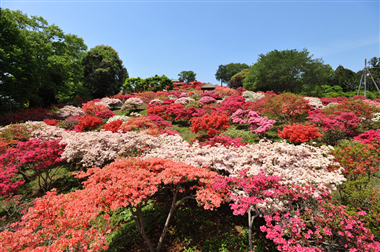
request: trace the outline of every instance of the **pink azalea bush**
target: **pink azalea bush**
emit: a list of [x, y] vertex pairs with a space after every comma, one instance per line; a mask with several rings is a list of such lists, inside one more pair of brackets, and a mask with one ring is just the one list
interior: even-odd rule
[[251, 131], [253, 133], [257, 133], [262, 134], [262, 135], [270, 130], [270, 128], [277, 122], [274, 120], [270, 120], [266, 117], [261, 117], [259, 113], [255, 111], [238, 109], [236, 112], [231, 115], [231, 120], [232, 118], [233, 123], [246, 124], [250, 125]]

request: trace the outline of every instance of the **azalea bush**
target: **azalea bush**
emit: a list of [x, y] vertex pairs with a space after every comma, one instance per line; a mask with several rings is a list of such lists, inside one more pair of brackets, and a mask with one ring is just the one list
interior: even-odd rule
[[290, 141], [290, 142], [299, 143], [309, 142], [310, 140], [315, 139], [319, 137], [322, 137], [324, 135], [319, 133], [319, 129], [316, 126], [306, 122], [305, 125], [301, 124], [285, 125], [286, 126], [282, 130], [278, 129], [278, 136], [284, 139], [286, 139]]
[[201, 132], [203, 133], [207, 133], [208, 136], [211, 137], [221, 133], [222, 130], [226, 130], [229, 126], [229, 122], [228, 124], [229, 119], [227, 115], [221, 114], [222, 115], [214, 114], [205, 114], [201, 117], [195, 117], [190, 120], [191, 125], [190, 126], [191, 131], [195, 133]]
[[[168, 230], [169, 222], [175, 209], [184, 201], [188, 199], [194, 199], [206, 209], [212, 209], [219, 206], [223, 200], [223, 195], [211, 189], [212, 182], [217, 174], [206, 169], [194, 167], [184, 164], [162, 159], [150, 159], [142, 160], [135, 158], [117, 160], [102, 169], [93, 167], [86, 172], [77, 173], [78, 178], [88, 178], [84, 183], [84, 190], [79, 190], [66, 194], [57, 195], [56, 192], [49, 192], [45, 197], [37, 199], [34, 204], [23, 217], [21, 221], [14, 223], [11, 227], [17, 227], [16, 231], [5, 230], [0, 235], [0, 249], [16, 251], [24, 248], [44, 250], [54, 250], [99, 251], [107, 249], [106, 240], [106, 234], [115, 229], [110, 222], [110, 215], [121, 207], [131, 210], [132, 218], [145, 241], [150, 251], [160, 251], [163, 241]], [[144, 220], [142, 214], [142, 209], [153, 195], [162, 191], [169, 187], [172, 195], [172, 201], [165, 225], [157, 246], [153, 245], [144, 228]], [[186, 187], [186, 182], [194, 182], [191, 187]]]
[[102, 120], [98, 117], [86, 114], [85, 115], [79, 116], [78, 119], [78, 126], [80, 126], [81, 131], [88, 131], [93, 130], [97, 128], [102, 124]]
[[84, 115], [86, 113], [80, 108], [78, 108], [74, 106], [66, 105], [68, 106], [65, 106], [58, 111], [57, 116], [62, 119], [68, 118], [71, 117]]
[[335, 206], [322, 200], [316, 203], [305, 205], [301, 208], [284, 213], [278, 213], [274, 216], [265, 214], [266, 224], [259, 229], [267, 233], [266, 238], [271, 239], [277, 245], [277, 249], [281, 251], [362, 251], [371, 251], [375, 252], [380, 250], [380, 243], [374, 240], [374, 236], [362, 221], [361, 215], [366, 215], [365, 211], [360, 211], [355, 215], [348, 214], [344, 206]]
[[262, 135], [270, 130], [270, 129], [276, 121], [274, 120], [270, 120], [266, 117], [261, 117], [259, 113], [255, 111], [238, 109], [236, 112], [231, 115], [232, 122], [235, 123], [243, 124], [248, 124], [250, 127], [252, 133], [258, 133]]
[[[23, 184], [23, 181], [30, 182], [36, 177], [41, 190], [45, 192], [48, 191], [53, 180], [54, 173], [52, 173], [51, 169], [55, 168], [55, 165], [62, 162], [61, 153], [62, 155], [65, 145], [59, 144], [60, 139], [52, 140], [36, 139], [32, 139], [25, 142], [18, 142], [16, 147], [7, 149], [5, 153], [0, 156], [0, 179], [1, 181], [0, 186], [2, 194], [0, 195], [6, 195], [18, 189], [19, 185]], [[12, 182], [12, 178], [17, 174], [22, 175], [23, 180], [16, 179], [16, 182]]]

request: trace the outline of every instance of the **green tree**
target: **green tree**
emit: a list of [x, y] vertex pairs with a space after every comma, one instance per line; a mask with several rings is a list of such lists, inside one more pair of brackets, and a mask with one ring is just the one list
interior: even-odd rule
[[196, 80], [196, 73], [195, 73], [192, 71], [182, 71], [182, 73], [181, 71], [179, 75], [178, 73], [179, 79], [180, 82], [184, 82], [188, 83], [192, 82]]
[[[65, 34], [57, 25], [48, 25], [48, 22], [41, 17], [33, 16], [29, 17], [20, 11], [12, 11], [5, 9], [1, 13], [10, 20], [20, 29], [20, 34], [26, 38], [27, 42], [28, 48], [32, 53], [31, 58], [25, 58], [24, 63], [28, 62], [34, 64], [33, 71], [33, 79], [30, 80], [30, 84], [33, 90], [33, 95], [28, 97], [30, 106], [48, 106], [52, 103], [56, 103], [59, 97], [63, 98], [75, 95], [74, 93], [80, 83], [80, 79], [83, 73], [83, 68], [81, 65], [81, 60], [83, 53], [87, 50], [87, 46], [84, 44], [83, 39], [71, 34]], [[19, 76], [13, 76], [17, 79]]]
[[268, 53], [266, 55], [260, 54], [257, 62], [251, 66], [243, 82], [243, 86], [245, 89], [267, 91], [301, 93], [308, 95], [317, 95], [318, 91], [322, 85], [328, 84], [328, 80], [330, 79], [334, 72], [330, 65], [325, 65], [321, 59], [312, 59], [312, 55], [305, 49], [299, 51], [295, 50], [285, 50], [281, 51], [275, 50]]
[[243, 63], [230, 63], [226, 65], [219, 65], [217, 72], [216, 72], [215, 76], [218, 81], [221, 81], [221, 86], [224, 83], [228, 84], [232, 77], [233, 76], [238, 73], [242, 71], [244, 69], [248, 69], [249, 67], [247, 64]]
[[173, 88], [173, 81], [164, 75], [160, 76], [156, 75], [154, 77], [150, 77], [145, 79], [139, 78], [141, 77], [133, 78], [127, 78], [123, 86], [125, 92], [136, 92], [151, 91], [155, 91], [155, 92], [164, 90], [164, 89], [168, 90], [172, 90]]
[[334, 74], [330, 80], [329, 82], [330, 86], [338, 86], [342, 87], [343, 91], [344, 92], [348, 92], [357, 90], [359, 83], [360, 79], [360, 75], [358, 79], [357, 74], [349, 69], [344, 68], [342, 65], [339, 65], [334, 72]]
[[123, 61], [119, 58], [118, 54], [111, 46], [100, 45], [93, 48], [88, 51], [83, 59], [82, 64], [84, 67], [84, 71], [83, 82], [85, 87], [89, 89], [91, 94], [93, 98], [100, 98], [120, 92], [123, 85], [125, 81], [129, 76], [127, 70], [123, 65]]
[[243, 80], [245, 79], [246, 75], [249, 71], [248, 67], [247, 69], [244, 69], [240, 72], [232, 76], [229, 82], [229, 87], [232, 88], [236, 89], [240, 87], [243, 87]]
[[17, 26], [8, 16], [4, 15], [2, 10], [0, 8], [0, 26], [2, 31], [0, 35], [0, 110], [4, 113], [10, 111], [16, 107], [21, 107], [29, 102], [29, 100], [35, 100], [39, 98], [35, 96], [34, 90], [36, 89], [34, 77], [36, 73], [36, 70], [32, 53], [29, 42]]

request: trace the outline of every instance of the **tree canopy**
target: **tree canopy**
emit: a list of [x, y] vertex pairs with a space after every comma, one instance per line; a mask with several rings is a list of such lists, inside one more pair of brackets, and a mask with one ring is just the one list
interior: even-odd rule
[[232, 77], [233, 76], [238, 73], [242, 71], [244, 69], [248, 69], [249, 67], [247, 64], [243, 63], [230, 63], [226, 65], [219, 65], [219, 67], [215, 75], [216, 78], [219, 82], [220, 80], [222, 85], [224, 83], [228, 84]]
[[123, 65], [123, 61], [119, 58], [118, 54], [111, 46], [100, 45], [93, 48], [88, 51], [83, 59], [82, 64], [84, 67], [84, 71], [83, 80], [84, 86], [90, 90], [91, 94], [94, 98], [100, 98], [120, 92], [123, 85], [125, 81], [129, 76], [127, 70]]
[[195, 73], [192, 71], [181, 71], [179, 75], [178, 73], [179, 79], [180, 82], [184, 82], [188, 83], [192, 82], [196, 80], [196, 73]]
[[312, 59], [312, 55], [305, 49], [298, 51], [295, 49], [291, 50], [284, 50], [282, 51], [274, 50], [266, 54], [267, 55], [260, 54], [257, 62], [251, 66], [243, 82], [243, 87], [251, 90], [270, 91], [281, 92], [304, 93], [308, 95], [316, 95], [317, 90], [322, 85], [327, 84], [334, 72], [330, 65], [325, 65], [321, 59]]
[[[33, 16], [29, 17], [20, 11], [13, 11], [5, 9], [0, 12], [2, 17], [12, 21], [13, 39], [7, 41], [8, 45], [5, 50], [11, 50], [13, 43], [20, 48], [23, 47], [27, 55], [18, 57], [18, 64], [23, 66], [30, 65], [24, 68], [22, 75], [20, 72], [12, 74], [13, 78], [17, 80], [14, 84], [21, 85], [20, 79], [28, 79], [30, 92], [27, 98], [30, 106], [48, 106], [52, 103], [56, 103], [59, 97], [69, 96], [74, 92], [80, 81], [83, 71], [81, 64], [81, 60], [82, 54], [88, 49], [82, 39], [73, 34], [66, 34], [56, 25], [48, 25], [48, 22], [41, 17]], [[2, 80], [6, 82], [11, 81], [10, 74], [2, 74], [8, 76]], [[10, 95], [13, 99], [18, 95], [14, 93]], [[14, 25], [16, 25], [18, 32], [15, 29]], [[23, 40], [27, 41], [21, 42]]]
[[330, 81], [330, 85], [333, 86], [341, 86], [344, 92], [356, 91], [359, 85], [360, 77], [360, 76], [351, 70], [345, 68], [341, 65], [339, 65], [334, 72], [334, 74], [331, 79]]
[[129, 92], [136, 92], [151, 91], [155, 91], [155, 92], [164, 90], [164, 89], [168, 90], [172, 90], [173, 88], [173, 81], [166, 76], [164, 75], [160, 76], [156, 75], [154, 77], [150, 77], [145, 79], [139, 78], [141, 77], [133, 78], [127, 78], [123, 86], [124, 87], [124, 91]]

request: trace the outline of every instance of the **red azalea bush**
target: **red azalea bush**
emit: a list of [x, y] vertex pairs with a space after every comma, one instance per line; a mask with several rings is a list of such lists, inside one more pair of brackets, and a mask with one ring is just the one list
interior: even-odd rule
[[21, 112], [12, 113], [8, 116], [0, 117], [0, 125], [7, 125], [13, 123], [20, 123], [28, 121], [41, 121], [48, 118], [52, 118], [53, 117], [51, 113], [46, 109], [39, 107], [35, 108], [30, 108], [20, 111]]
[[108, 118], [110, 118], [116, 115], [116, 113], [108, 109], [109, 110], [97, 111], [95, 112], [95, 116], [103, 119]]
[[78, 119], [78, 123], [79, 125], [84, 131], [93, 130], [97, 128], [102, 124], [102, 120], [99, 118], [98, 117], [86, 114], [85, 115], [79, 116]]
[[326, 143], [331, 145], [335, 144], [337, 140], [341, 139], [348, 135], [353, 135], [361, 121], [358, 117], [356, 117], [354, 113], [350, 112], [340, 112], [336, 111], [335, 114], [326, 115], [324, 112], [319, 109], [309, 112], [308, 119], [313, 122], [316, 122], [321, 129], [325, 132], [323, 139]]
[[266, 116], [276, 118], [277, 120], [281, 120], [287, 123], [293, 123], [303, 120], [306, 115], [313, 109], [309, 104], [308, 101], [301, 96], [295, 94], [289, 93], [285, 93], [277, 95], [268, 93], [264, 97], [255, 102], [251, 103], [257, 105], [257, 107], [251, 109], [255, 110]]
[[225, 112], [229, 115], [233, 114], [236, 110], [241, 109], [242, 106], [245, 102], [245, 98], [241, 96], [233, 95], [231, 96], [226, 98], [221, 104], [219, 111], [224, 112]]
[[147, 109], [147, 115], [153, 115], [153, 114], [161, 117], [166, 119], [167, 117], [165, 111], [166, 113], [166, 109], [159, 104], [155, 103], [157, 104], [155, 104]]
[[356, 117], [363, 120], [366, 123], [372, 123], [371, 119], [373, 118], [373, 113], [379, 111], [379, 109], [372, 105], [362, 99], [358, 99], [357, 97], [353, 97], [351, 98], [343, 101], [336, 106], [329, 108], [325, 108], [321, 110], [327, 115], [334, 114], [339, 114], [343, 112], [350, 113], [348, 112], [354, 113]]
[[207, 132], [208, 137], [212, 137], [222, 132], [220, 131], [222, 130], [226, 130], [229, 126], [229, 122], [228, 124], [229, 119], [227, 115], [221, 114], [205, 114], [201, 117], [195, 117], [190, 120], [191, 125], [190, 127], [191, 131], [197, 133], [201, 131], [202, 132]]
[[7, 149], [5, 154], [0, 155], [0, 191], [2, 196], [9, 194], [12, 191], [17, 190], [19, 185], [23, 184], [23, 180], [19, 180], [15, 182], [12, 181], [15, 174], [22, 174], [24, 181], [31, 181], [36, 175], [41, 189], [45, 192], [50, 189], [50, 183], [52, 182], [50, 170], [49, 169], [54, 168], [54, 165], [63, 161], [60, 156], [63, 152], [65, 145], [60, 145], [59, 143], [61, 139], [50, 140], [38, 139], [32, 139], [25, 142], [18, 142], [16, 147]]
[[353, 138], [354, 141], [358, 141], [364, 144], [380, 143], [380, 130], [371, 130], [364, 132], [364, 133], [357, 136]]
[[4, 139], [0, 137], [0, 155], [4, 153], [5, 153], [5, 152], [8, 148], [8, 142]]
[[110, 131], [114, 133], [115, 133], [119, 130], [121, 125], [123, 122], [123, 120], [117, 119], [119, 120], [115, 120], [109, 123], [103, 124], [102, 126], [105, 131]]
[[[0, 233], [0, 250], [9, 251], [31, 250], [38, 251], [104, 251], [109, 247], [106, 245], [108, 233], [115, 230], [118, 226], [114, 227], [110, 222], [110, 215], [121, 207], [129, 209], [132, 214], [131, 220], [135, 221], [139, 232], [143, 237], [150, 251], [159, 251], [167, 231], [173, 211], [186, 199], [194, 199], [206, 209], [212, 209], [221, 205], [224, 196], [212, 189], [212, 181], [219, 175], [207, 169], [195, 167], [182, 163], [158, 158], [141, 160], [137, 158], [120, 159], [102, 168], [91, 168], [86, 172], [77, 173], [78, 178], [89, 178], [83, 183], [85, 189], [58, 195], [54, 192], [49, 192], [42, 198], [37, 198], [20, 222], [16, 222], [10, 226], [13, 230], [8, 229]], [[172, 204], [156, 249], [144, 230], [144, 219], [141, 214], [142, 210], [153, 195], [165, 191], [169, 185], [173, 190]], [[188, 187], [189, 182], [193, 185]]]
[[319, 130], [316, 126], [306, 122], [305, 125], [301, 124], [285, 125], [285, 126], [282, 131], [278, 129], [278, 136], [284, 139], [286, 139], [292, 142], [296, 143], [300, 143], [307, 142], [313, 139], [324, 136], [318, 132]]
[[221, 99], [221, 98], [218, 94], [210, 92], [205, 92], [201, 94], [201, 97], [207, 97], [205, 96], [211, 97], [215, 99]]
[[320, 252], [325, 251], [352, 251], [373, 252], [380, 251], [380, 243], [374, 240], [374, 236], [369, 229], [365, 227], [365, 222], [361, 216], [367, 214], [363, 211], [358, 211], [356, 215], [348, 214], [345, 206], [336, 206], [321, 200], [317, 206], [311, 207], [305, 207], [302, 209], [285, 213], [277, 213], [275, 216], [265, 215], [266, 225], [260, 227], [260, 230], [267, 233], [266, 238], [271, 239], [277, 245], [277, 249], [281, 251], [297, 252], [300, 251]]
[[[104, 115], [109, 114], [113, 114], [111, 117], [115, 114], [106, 107], [104, 105], [96, 104], [96, 100], [92, 100], [94, 101], [90, 101], [82, 105], [82, 110], [87, 114], [92, 116], [96, 116], [96, 113], [103, 112], [100, 114]], [[98, 102], [102, 101], [100, 100], [102, 99], [98, 99]], [[108, 118], [107, 116], [106, 118]]]
[[48, 125], [54, 126], [58, 124], [58, 121], [54, 119], [45, 119], [44, 122], [45, 123]]
[[322, 104], [326, 106], [327, 105], [330, 103], [340, 103], [347, 100], [349, 98], [343, 97], [323, 97], [319, 100], [321, 100]]
[[[200, 143], [200, 146], [213, 146], [211, 147], [218, 146], [215, 144], [221, 144], [226, 147], [228, 148], [231, 147], [239, 148], [241, 146], [245, 146], [247, 143], [241, 138], [237, 138], [233, 139], [232, 137], [228, 136], [226, 136], [222, 134], [223, 135], [217, 135], [209, 139], [203, 143]], [[197, 140], [191, 139], [193, 142]]]

